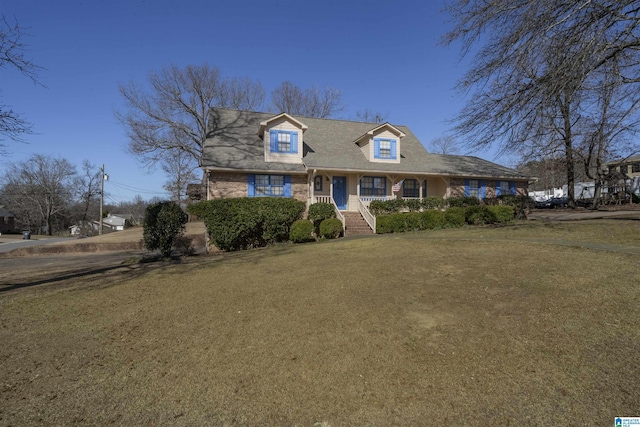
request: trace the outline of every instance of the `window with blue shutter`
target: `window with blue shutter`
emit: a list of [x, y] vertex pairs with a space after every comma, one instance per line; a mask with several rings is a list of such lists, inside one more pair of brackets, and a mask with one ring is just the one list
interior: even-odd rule
[[291, 197], [292, 194], [291, 175], [257, 175], [250, 174], [248, 177], [248, 197]]
[[486, 190], [484, 182], [476, 179], [465, 179], [465, 197], [472, 197], [481, 198], [485, 197], [484, 194]]
[[480, 180], [479, 183], [479, 198], [482, 199], [486, 198], [486, 181], [484, 180]]
[[517, 182], [513, 181], [509, 183], [510, 191], [510, 192], [512, 195], [516, 195], [517, 194], [517, 190], [516, 183]]
[[374, 138], [374, 158], [379, 159], [396, 159], [397, 153], [397, 141], [394, 139], [378, 138]]
[[495, 193], [496, 197], [501, 195], [501, 181], [496, 180], [495, 185]]
[[294, 131], [288, 131], [271, 129], [269, 134], [270, 136], [270, 152], [275, 153], [287, 153], [298, 154], [298, 132]]

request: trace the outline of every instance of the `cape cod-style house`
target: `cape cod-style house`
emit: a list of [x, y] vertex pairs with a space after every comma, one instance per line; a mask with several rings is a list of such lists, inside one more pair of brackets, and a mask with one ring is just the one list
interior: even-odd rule
[[204, 172], [204, 189], [207, 200], [226, 197], [293, 197], [309, 204], [321, 201], [332, 203], [344, 224], [344, 214], [362, 216], [374, 231], [375, 219], [368, 209], [369, 202], [375, 199], [470, 196], [484, 198], [505, 194], [517, 194], [526, 195], [531, 177], [525, 176], [512, 169], [472, 156], [443, 155], [429, 153], [407, 126], [293, 116], [285, 113], [277, 114], [215, 108], [210, 111], [208, 137], [204, 146], [200, 165]]

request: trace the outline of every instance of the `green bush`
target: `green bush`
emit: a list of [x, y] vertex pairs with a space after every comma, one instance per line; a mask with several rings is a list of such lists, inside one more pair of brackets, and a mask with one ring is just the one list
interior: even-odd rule
[[445, 207], [446, 205], [446, 201], [444, 198], [435, 196], [430, 196], [423, 199], [422, 199], [421, 203], [422, 207], [424, 210], [433, 209], [441, 209]]
[[426, 210], [421, 213], [423, 225], [423, 229], [439, 229], [444, 227], [446, 223], [445, 215], [441, 210], [435, 210]]
[[145, 211], [145, 216], [143, 226], [143, 240], [145, 247], [149, 250], [159, 250], [164, 257], [170, 257], [175, 240], [184, 233], [185, 225], [188, 220], [188, 215], [174, 202], [163, 201], [148, 206]]
[[190, 206], [190, 212], [196, 212], [203, 217], [208, 232], [213, 244], [221, 250], [230, 251], [263, 246], [288, 240], [291, 225], [302, 216], [306, 206], [303, 202], [289, 198], [240, 198], [218, 199], [200, 202]]
[[369, 209], [372, 214], [376, 216], [381, 215], [386, 215], [398, 212], [402, 209], [406, 207], [403, 199], [392, 199], [387, 201], [375, 200], [371, 201], [369, 205]]
[[418, 199], [403, 199], [404, 204], [403, 202], [405, 208], [406, 208], [411, 212], [418, 212], [422, 209], [422, 205], [420, 200]]
[[319, 228], [320, 224], [323, 220], [336, 217], [335, 209], [331, 203], [320, 202], [309, 205], [308, 219], [312, 221], [316, 235], [319, 235]]
[[405, 218], [403, 213], [391, 213], [393, 214], [383, 215], [376, 218], [376, 233], [380, 234], [401, 232], [405, 232]]
[[407, 213], [403, 213], [404, 225], [404, 231], [418, 231], [424, 229], [423, 220], [423, 213], [419, 212], [409, 212]]
[[480, 206], [480, 199], [473, 197], [454, 197], [446, 199], [447, 207], [460, 207], [465, 208], [471, 206]]
[[339, 219], [335, 218], [330, 218], [322, 221], [320, 225], [320, 237], [328, 239], [334, 239], [340, 237], [343, 233], [343, 227], [342, 223]]
[[291, 225], [290, 235], [290, 240], [295, 243], [303, 243], [312, 241], [316, 241], [312, 234], [314, 232], [314, 228], [313, 223], [309, 220], [300, 219], [296, 221]]
[[491, 224], [495, 223], [497, 219], [493, 211], [492, 211], [486, 206], [470, 206], [465, 209], [465, 223], [472, 225], [478, 225]]
[[463, 208], [459, 207], [450, 207], [445, 210], [444, 214], [445, 222], [445, 226], [455, 228], [463, 226], [465, 223], [465, 212]]
[[515, 213], [514, 208], [510, 205], [499, 205], [495, 206], [490, 206], [486, 207], [493, 213], [496, 223], [503, 223], [512, 222], [515, 217]]

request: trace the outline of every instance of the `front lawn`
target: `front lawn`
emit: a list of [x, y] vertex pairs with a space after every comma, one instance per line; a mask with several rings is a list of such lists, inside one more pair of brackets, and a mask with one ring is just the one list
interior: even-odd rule
[[32, 288], [0, 296], [0, 425], [346, 425], [612, 425], [614, 417], [640, 415], [640, 286], [640, 255], [633, 252], [640, 244], [640, 221], [611, 220], [517, 225], [494, 228], [469, 228], [345, 239], [213, 255], [182, 265], [168, 264], [138, 278], [99, 287], [73, 287], [48, 291]]

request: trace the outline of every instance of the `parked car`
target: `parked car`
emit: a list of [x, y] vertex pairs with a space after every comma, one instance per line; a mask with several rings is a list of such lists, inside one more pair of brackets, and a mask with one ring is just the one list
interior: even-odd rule
[[543, 209], [566, 208], [568, 204], [568, 199], [563, 197], [554, 197], [544, 201], [536, 202], [536, 208]]

